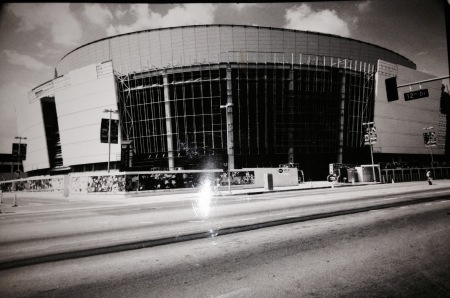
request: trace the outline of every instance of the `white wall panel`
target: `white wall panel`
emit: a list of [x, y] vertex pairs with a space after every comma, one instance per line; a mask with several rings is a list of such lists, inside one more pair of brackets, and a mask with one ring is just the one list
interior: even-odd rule
[[[377, 131], [378, 142], [374, 146], [374, 152], [387, 153], [429, 154], [431, 149], [424, 147], [423, 134], [423, 128], [433, 126], [437, 135], [439, 124], [445, 119], [440, 113], [440, 93], [441, 81], [436, 81], [422, 84], [422, 89], [428, 89], [429, 93], [429, 97], [421, 98], [413, 100], [405, 101], [403, 93], [411, 91], [409, 87], [402, 87], [398, 89], [399, 99], [395, 101], [388, 102], [386, 93], [385, 80], [387, 78], [397, 76], [397, 84], [401, 85], [427, 79], [433, 78], [433, 76], [411, 69], [379, 60], [378, 70], [376, 77], [376, 90], [374, 116], [374, 120]], [[435, 154], [444, 154], [445, 149], [442, 145], [432, 149]], [[418, 85], [411, 86], [412, 91], [420, 89]], [[438, 135], [438, 139], [445, 137], [445, 129], [444, 132]]]
[[[104, 113], [103, 109], [112, 109], [117, 110], [117, 102], [114, 79], [113, 75], [103, 75], [102, 78], [97, 78], [97, 65], [93, 64], [71, 72], [67, 75], [70, 79], [70, 86], [59, 90], [55, 93], [55, 97], [61, 141], [64, 166], [103, 162], [108, 162], [108, 144], [104, 143], [100, 143], [100, 126], [102, 118], [109, 119], [109, 113]], [[111, 144], [111, 161], [115, 161], [117, 154], [120, 154], [120, 144]], [[113, 114], [111, 119], [118, 119], [117, 114]], [[109, 67], [107, 62], [99, 67]]]

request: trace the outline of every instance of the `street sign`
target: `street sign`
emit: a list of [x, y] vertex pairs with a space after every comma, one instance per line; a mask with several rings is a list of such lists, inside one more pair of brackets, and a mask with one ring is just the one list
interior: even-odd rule
[[372, 127], [370, 128], [366, 128], [366, 133], [364, 136], [364, 144], [367, 145], [373, 144], [377, 143], [377, 138], [376, 127]]
[[413, 100], [416, 99], [420, 98], [427, 97], [429, 96], [428, 89], [421, 89], [419, 90], [406, 93], [404, 93], [404, 97], [405, 101]]

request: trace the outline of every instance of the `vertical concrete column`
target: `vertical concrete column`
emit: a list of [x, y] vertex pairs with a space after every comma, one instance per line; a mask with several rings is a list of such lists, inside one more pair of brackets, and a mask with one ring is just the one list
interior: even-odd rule
[[346, 76], [345, 71], [344, 69], [341, 73], [341, 91], [340, 106], [340, 110], [339, 131], [339, 149], [337, 161], [339, 163], [343, 163], [343, 159], [344, 137], [344, 133], [345, 113], [345, 109], [346, 87]]
[[226, 73], [227, 89], [227, 105], [226, 112], [227, 134], [227, 144], [228, 162], [229, 170], [235, 170], [234, 159], [234, 149], [233, 126], [233, 115], [232, 88], [231, 73], [231, 69], [229, 66]]
[[173, 137], [172, 130], [171, 115], [170, 98], [168, 80], [167, 73], [163, 72], [163, 77], [164, 92], [165, 112], [166, 125], [167, 135], [167, 140], [168, 158], [169, 170], [174, 170], [175, 168], [174, 162], [173, 145]]

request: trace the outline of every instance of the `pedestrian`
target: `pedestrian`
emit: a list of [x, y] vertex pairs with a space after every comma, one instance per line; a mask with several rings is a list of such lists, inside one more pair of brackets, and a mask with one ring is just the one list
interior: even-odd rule
[[429, 185], [432, 185], [432, 174], [430, 170], [429, 171], [428, 169], [426, 174]]

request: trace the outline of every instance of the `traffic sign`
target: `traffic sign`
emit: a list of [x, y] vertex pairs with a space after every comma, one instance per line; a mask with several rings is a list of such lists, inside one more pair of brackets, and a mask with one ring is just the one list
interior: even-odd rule
[[428, 89], [421, 89], [419, 90], [406, 93], [404, 93], [404, 97], [405, 101], [413, 100], [416, 99], [420, 98], [427, 97], [429, 96]]

